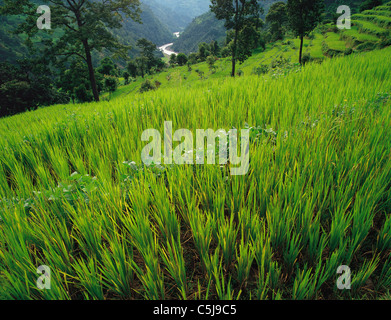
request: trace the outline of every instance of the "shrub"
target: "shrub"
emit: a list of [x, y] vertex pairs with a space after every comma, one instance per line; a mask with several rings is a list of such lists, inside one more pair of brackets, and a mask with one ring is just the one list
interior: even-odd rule
[[183, 53], [179, 53], [176, 58], [176, 62], [177, 62], [179, 66], [184, 66], [188, 61], [188, 57]]
[[157, 89], [155, 84], [153, 83], [149, 80], [145, 80], [141, 85], [139, 92], [142, 93], [149, 91], [155, 90]]
[[313, 60], [312, 59], [310, 53], [304, 53], [302, 57], [302, 62], [304, 65], [309, 62]]
[[258, 67], [254, 67], [252, 71], [252, 75], [253, 74], [260, 76], [265, 74], [268, 73], [269, 70], [269, 66], [264, 64], [259, 65]]
[[344, 51], [344, 55], [346, 56], [349, 55], [353, 53], [353, 49], [352, 48], [348, 48]]
[[362, 12], [366, 10], [370, 10], [377, 6], [378, 6], [382, 5], [382, 0], [366, 0], [366, 1], [362, 3], [359, 10]]
[[104, 84], [105, 91], [112, 93], [116, 91], [118, 87], [118, 78], [114, 76], [105, 75]]

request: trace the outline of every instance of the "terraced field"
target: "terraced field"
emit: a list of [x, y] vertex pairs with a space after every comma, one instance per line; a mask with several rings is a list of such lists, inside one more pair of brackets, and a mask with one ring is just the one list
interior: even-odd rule
[[[391, 14], [391, 1], [379, 7], [353, 16], [352, 17], [352, 29], [338, 30], [335, 25], [329, 24], [323, 25], [314, 31], [311, 36], [305, 39], [303, 53], [309, 60], [320, 61], [330, 57], [341, 56], [347, 54], [363, 52], [385, 47], [391, 44], [391, 27], [389, 23]], [[231, 71], [231, 63], [230, 58], [217, 60], [214, 70], [211, 71], [206, 63], [200, 63], [192, 66], [191, 71], [186, 67], [176, 67], [156, 75], [148, 76], [145, 78], [154, 81], [159, 81], [161, 88], [181, 86], [198, 86], [197, 82], [200, 80], [220, 78], [228, 76]], [[243, 75], [249, 75], [257, 72], [257, 69], [263, 66], [268, 66], [278, 64], [280, 60], [288, 61], [292, 64], [297, 64], [298, 60], [300, 43], [298, 39], [288, 37], [282, 41], [278, 41], [272, 44], [268, 44], [264, 50], [256, 50], [253, 56], [238, 67], [239, 72]], [[144, 79], [139, 79], [127, 86], [123, 86], [111, 97], [114, 98], [136, 92], [140, 87]], [[271, 73], [277, 72], [272, 68]]]
[[[193, 87], [164, 88], [148, 93], [123, 95], [112, 101], [79, 105], [55, 106], [0, 120], [0, 297], [6, 299], [357, 299], [390, 298], [391, 278], [391, 137], [389, 132], [391, 115], [391, 47], [381, 50], [327, 60], [279, 77], [251, 75], [234, 79], [229, 77], [195, 82]], [[242, 128], [250, 132], [250, 170], [246, 176], [230, 176], [229, 166], [211, 165], [142, 165], [141, 155], [144, 145], [140, 137], [144, 130], [154, 128], [163, 132], [164, 121], [172, 121], [174, 129], [219, 129]], [[342, 264], [352, 269], [351, 290], [338, 290], [337, 271]], [[51, 269], [51, 290], [37, 289], [37, 268], [42, 264]]]

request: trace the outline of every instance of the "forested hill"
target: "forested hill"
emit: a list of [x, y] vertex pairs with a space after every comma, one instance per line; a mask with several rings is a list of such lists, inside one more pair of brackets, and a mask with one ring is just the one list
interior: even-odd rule
[[204, 42], [209, 43], [213, 40], [220, 42], [224, 40], [226, 34], [226, 30], [223, 21], [219, 21], [211, 11], [208, 12], [200, 16], [195, 18], [192, 22], [185, 30], [181, 35], [174, 43], [173, 49], [178, 52], [182, 52], [188, 54], [192, 52], [197, 52], [198, 48], [198, 44]]
[[[183, 52], [187, 54], [191, 52], [196, 52], [198, 49], [198, 44], [204, 42], [209, 43], [213, 40], [221, 42], [225, 38], [226, 30], [222, 21], [218, 21], [213, 13], [210, 11], [195, 18], [184, 31], [178, 39], [174, 42], [173, 49], [178, 52]], [[336, 14], [338, 6], [342, 5], [346, 5], [350, 7], [353, 13], [357, 13], [361, 4], [366, 0], [325, 0], [325, 18], [332, 19]], [[285, 2], [288, 0], [260, 0], [259, 2], [264, 9], [264, 13], [262, 18], [264, 18], [272, 4], [280, 1]]]
[[[205, 42], [209, 43], [213, 40], [221, 42], [225, 37], [226, 31], [223, 21], [218, 21], [215, 16], [210, 10], [208, 12], [200, 16], [195, 18], [192, 22], [185, 30], [181, 35], [174, 43], [173, 49], [176, 51], [181, 52], [188, 54], [191, 52], [196, 52], [198, 49], [198, 43]], [[264, 9], [264, 14], [260, 17], [263, 18], [268, 11], [271, 5], [276, 2], [281, 1], [286, 2], [286, 0], [260, 0], [259, 3]]]
[[[182, 26], [186, 26], [186, 20], [180, 21], [180, 15], [174, 13], [157, 5], [152, 11], [153, 0], [146, 0], [141, 5], [142, 12], [141, 15], [142, 25], [130, 19], [125, 20], [124, 24], [122, 29], [113, 31], [121, 40], [125, 44], [135, 46], [136, 41], [141, 38], [145, 38], [157, 45], [162, 45], [174, 40], [172, 32], [176, 29], [175, 24], [170, 27], [166, 25], [163, 21], [171, 20], [177, 22]], [[13, 16], [0, 16], [0, 57], [1, 61], [5, 61], [14, 62], [18, 59], [23, 58], [28, 53], [23, 40], [23, 36], [12, 34], [11, 31], [15, 29], [16, 25], [22, 21], [21, 17]], [[45, 37], [49, 36], [49, 32], [41, 31], [39, 37], [34, 40], [39, 43]], [[161, 14], [162, 21], [157, 16], [158, 9], [165, 15]], [[32, 1], [37, 3], [37, 6], [41, 3], [38, 1]], [[3, 1], [0, 0], [0, 7]], [[49, 37], [55, 36], [55, 33]], [[37, 13], [37, 18], [40, 16]], [[148, 2], [151, 6], [147, 5]]]
[[162, 5], [169, 8], [174, 11], [178, 14], [184, 17], [189, 17], [188, 23], [190, 23], [192, 19], [208, 11], [209, 11], [209, 7], [211, 3], [210, 0], [154, 0], [159, 2]]
[[191, 22], [192, 18], [191, 14], [188, 11], [187, 13], [183, 12], [178, 12], [176, 7], [170, 7], [170, 5], [161, 0], [142, 0], [142, 2], [149, 6], [153, 12], [156, 18], [160, 20], [172, 33], [177, 32], [183, 31], [187, 25]]
[[134, 46], [136, 41], [141, 38], [145, 38], [159, 46], [167, 43], [173, 41], [173, 35], [168, 26], [161, 22], [156, 16], [151, 8], [147, 4], [142, 3], [140, 7], [142, 11], [141, 16], [142, 24], [136, 22], [130, 19], [125, 20], [124, 24], [122, 29], [115, 30], [115, 33], [119, 36], [123, 43], [128, 44]]

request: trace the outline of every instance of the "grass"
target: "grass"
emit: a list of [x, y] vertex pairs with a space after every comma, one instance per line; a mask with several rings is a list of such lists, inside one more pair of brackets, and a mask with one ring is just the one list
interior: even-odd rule
[[[287, 74], [256, 76], [248, 73], [236, 79], [217, 77], [180, 85], [176, 83], [145, 94], [132, 93], [119, 95], [116, 99], [90, 104], [55, 106], [0, 120], [0, 208], [0, 296], [5, 299], [366, 299], [389, 298], [391, 260], [389, 235], [391, 231], [391, 137], [389, 132], [391, 115], [391, 47], [383, 50], [326, 60], [321, 64], [312, 63]], [[152, 127], [163, 133], [164, 121], [172, 120], [174, 129], [215, 129], [246, 128], [249, 123], [251, 133], [250, 170], [246, 176], [230, 176], [228, 166], [211, 165], [199, 166], [142, 166], [141, 152], [145, 145], [141, 140], [141, 132]], [[336, 288], [337, 267], [348, 264], [352, 271], [352, 291], [341, 291]], [[38, 290], [36, 267], [47, 264], [51, 269], [51, 290]]]
[[[353, 53], [381, 48], [389, 44], [387, 40], [389, 36], [390, 11], [391, 3], [387, 3], [382, 6], [352, 16], [352, 29], [339, 30], [330, 24], [321, 26], [314, 31], [310, 36], [305, 38], [303, 52], [307, 56], [316, 61], [321, 61], [330, 56], [340, 55], [344, 55], [347, 49], [352, 49]], [[224, 58], [217, 61], [215, 69], [211, 72], [205, 62], [193, 65], [190, 71], [187, 66], [170, 68], [167, 70], [158, 74], [148, 75], [145, 77], [153, 82], [157, 81], [161, 84], [161, 88], [192, 87], [198, 86], [201, 80], [223, 79], [231, 74], [231, 58]], [[253, 56], [241, 64], [237, 64], [237, 69], [243, 75], [250, 75], [254, 73], [254, 70], [263, 65], [269, 66], [275, 64], [279, 59], [287, 60], [294, 64], [298, 62], [300, 42], [298, 39], [288, 35], [283, 41], [279, 41], [266, 45], [265, 51], [258, 49], [254, 51]], [[106, 93], [102, 97], [109, 100], [128, 95], [138, 91], [144, 79], [139, 78], [127, 86], [122, 86], [114, 93], [110, 96]], [[326, 53], [323, 45], [327, 46], [328, 51]]]

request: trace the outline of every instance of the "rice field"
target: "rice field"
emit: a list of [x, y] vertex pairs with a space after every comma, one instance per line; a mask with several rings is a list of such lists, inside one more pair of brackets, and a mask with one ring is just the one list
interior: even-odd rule
[[[327, 60], [320, 64], [311, 64], [285, 75], [275, 76], [208, 79], [192, 86], [161, 89], [144, 94], [132, 93], [107, 102], [50, 107], [0, 120], [0, 298], [5, 299], [64, 300], [89, 299], [124, 299], [128, 300], [185, 299], [231, 300], [238, 299], [382, 299], [390, 297], [391, 279], [391, 75], [391, 47], [387, 49]], [[152, 128], [164, 132], [164, 121], [172, 121], [174, 129], [250, 129], [250, 170], [245, 176], [231, 176], [228, 165], [142, 165], [141, 154], [146, 143], [141, 140], [142, 131]], [[337, 288], [338, 268], [343, 265], [351, 268], [351, 289], [341, 290]], [[42, 265], [50, 267], [50, 291], [37, 288], [37, 267]]]
[[[353, 15], [351, 29], [338, 30], [333, 23], [321, 25], [312, 32], [310, 36], [305, 38], [304, 43], [303, 54], [311, 59], [319, 62], [325, 59], [329, 59], [330, 54], [324, 51], [325, 44], [332, 52], [331, 56], [342, 55], [383, 48], [390, 45], [389, 41], [391, 29], [389, 24], [391, 12], [391, 1], [371, 10], [364, 11], [360, 14]], [[214, 71], [209, 69], [207, 63], [203, 62], [192, 65], [190, 71], [187, 66], [174, 67], [157, 74], [147, 75], [145, 78], [153, 82], [157, 81], [161, 84], [159, 88], [170, 88], [198, 86], [200, 80], [222, 79], [230, 75], [232, 70], [231, 57], [217, 59]], [[258, 48], [249, 59], [237, 65], [237, 71], [246, 76], [254, 74], [256, 69], [263, 66], [270, 66], [280, 59], [285, 59], [293, 65], [298, 63], [299, 57], [300, 40], [287, 33], [284, 40], [268, 43], [264, 49]], [[118, 90], [111, 95], [106, 94], [102, 97], [110, 101], [122, 96], [133, 95], [141, 86], [145, 79], [139, 78], [129, 84], [121, 86]]]

